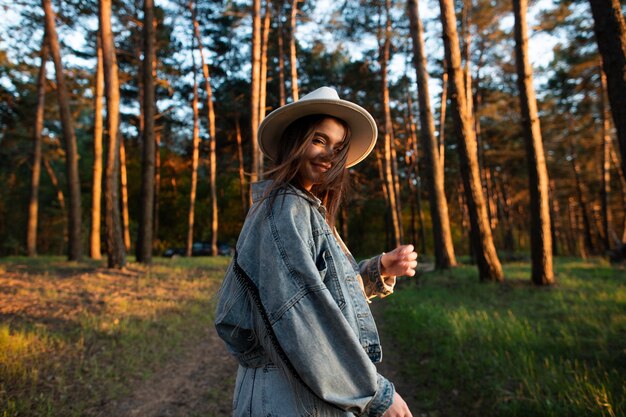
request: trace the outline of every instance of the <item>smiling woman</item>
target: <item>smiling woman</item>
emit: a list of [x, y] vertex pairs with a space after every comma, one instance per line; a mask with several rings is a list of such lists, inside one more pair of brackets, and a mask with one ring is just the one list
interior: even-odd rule
[[406, 404], [395, 391], [393, 384], [378, 373], [374, 364], [381, 360], [382, 354], [378, 333], [368, 305], [370, 299], [392, 294], [397, 275], [415, 275], [416, 255], [412, 245], [401, 246], [388, 253], [357, 263], [337, 233], [334, 220], [347, 185], [348, 175], [347, 168], [363, 160], [375, 145], [377, 134], [376, 124], [368, 112], [356, 104], [340, 99], [334, 89], [322, 87], [299, 100], [274, 111], [261, 124], [258, 135], [260, 148], [275, 166], [265, 174], [269, 180], [253, 184], [253, 203], [240, 234], [235, 253], [220, 291], [216, 319], [217, 331], [239, 364], [233, 403], [233, 416], [283, 416], [306, 415], [344, 417], [357, 415], [395, 417], [412, 416]]

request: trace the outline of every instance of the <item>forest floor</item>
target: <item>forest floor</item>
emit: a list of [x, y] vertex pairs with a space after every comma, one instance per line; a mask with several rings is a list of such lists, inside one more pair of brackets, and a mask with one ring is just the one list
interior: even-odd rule
[[[230, 415], [237, 365], [216, 333], [213, 324], [215, 295], [228, 262], [228, 258], [157, 259], [150, 269], [131, 261], [122, 272], [106, 269], [102, 261], [68, 262], [61, 257], [18, 258], [0, 258], [0, 416], [171, 417], [218, 417]], [[391, 349], [394, 343], [381, 324], [387, 300], [376, 300], [372, 305], [380, 329], [385, 355], [379, 371], [395, 383], [399, 392], [406, 397], [410, 390], [398, 377], [397, 368], [403, 365]], [[404, 398], [411, 404], [412, 398]]]

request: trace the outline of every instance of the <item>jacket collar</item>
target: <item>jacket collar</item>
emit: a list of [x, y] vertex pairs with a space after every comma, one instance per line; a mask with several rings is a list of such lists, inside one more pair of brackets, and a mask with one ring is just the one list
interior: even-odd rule
[[[308, 191], [299, 188], [291, 184], [287, 184], [281, 189], [297, 195], [303, 198], [312, 204], [317, 209], [321, 212], [325, 213], [325, 207], [322, 206], [321, 200]], [[274, 180], [265, 180], [263, 181], [256, 182], [251, 185], [252, 189], [252, 199], [254, 203], [267, 196], [267, 192]]]

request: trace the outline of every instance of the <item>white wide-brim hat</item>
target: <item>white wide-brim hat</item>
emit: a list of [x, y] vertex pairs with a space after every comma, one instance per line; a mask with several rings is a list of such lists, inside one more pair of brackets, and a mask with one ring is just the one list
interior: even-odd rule
[[258, 136], [259, 146], [264, 155], [274, 162], [277, 158], [280, 140], [286, 128], [294, 121], [305, 116], [317, 114], [328, 115], [344, 121], [349, 126], [351, 133], [350, 143], [347, 155], [346, 167], [351, 167], [362, 161], [371, 151], [374, 147], [377, 139], [378, 133], [376, 122], [368, 111], [356, 104], [339, 98], [338, 94], [334, 89], [327, 87], [322, 87], [306, 95], [297, 101], [283, 106], [270, 113], [261, 123], [258, 130]]

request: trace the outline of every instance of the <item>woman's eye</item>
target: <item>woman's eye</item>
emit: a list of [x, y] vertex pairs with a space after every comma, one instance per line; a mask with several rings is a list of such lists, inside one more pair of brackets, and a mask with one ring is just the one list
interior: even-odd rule
[[323, 139], [319, 137], [314, 137], [313, 139], [313, 143], [316, 144], [323, 144], [325, 143]]

